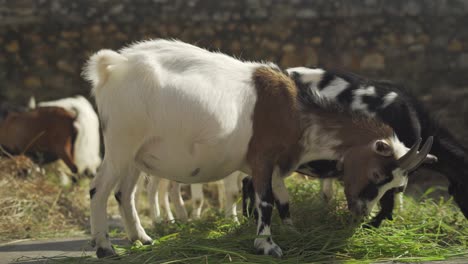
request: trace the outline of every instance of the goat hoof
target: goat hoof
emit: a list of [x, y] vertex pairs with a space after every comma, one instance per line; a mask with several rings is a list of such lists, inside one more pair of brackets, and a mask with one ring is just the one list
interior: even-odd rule
[[377, 228], [381, 225], [381, 221], [378, 221], [374, 220], [368, 223], [363, 224], [363, 228], [369, 229], [372, 228]]
[[133, 239], [130, 241], [140, 241], [142, 245], [152, 245], [153, 241], [153, 239], [147, 235], [146, 234], [142, 234], [141, 236], [140, 234], [140, 238]]
[[153, 244], [153, 240], [151, 238], [150, 240], [142, 241], [142, 244], [145, 245], [152, 245]]
[[145, 235], [143, 239], [141, 240], [144, 245], [147, 245], [149, 243], [150, 245], [153, 241], [153, 240], [150, 236], [146, 235]]
[[261, 242], [259, 241], [260, 242], [255, 241], [255, 243], [257, 250], [257, 254], [269, 255], [275, 257], [279, 258], [283, 256], [283, 254], [281, 248], [272, 241], [270, 240], [262, 240]]
[[279, 246], [275, 245], [273, 248], [268, 251], [268, 255], [270, 255], [277, 258], [281, 258], [283, 254], [281, 248]]
[[100, 247], [96, 249], [96, 254], [98, 258], [115, 258], [118, 256], [113, 248], [114, 247], [108, 248], [104, 248]]

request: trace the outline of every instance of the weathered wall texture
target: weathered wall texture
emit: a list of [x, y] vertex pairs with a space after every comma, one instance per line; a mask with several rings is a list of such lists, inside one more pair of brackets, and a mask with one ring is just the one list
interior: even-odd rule
[[[404, 81], [420, 95], [441, 94], [450, 100], [450, 93], [463, 91], [468, 84], [468, 0], [389, 0], [238, 0], [234, 1], [202, 0], [85, 0], [78, 1], [58, 0], [0, 0], [0, 97], [24, 102], [31, 94], [42, 100], [68, 96], [78, 93], [88, 95], [89, 87], [80, 76], [82, 65], [90, 54], [102, 48], [118, 48], [135, 41], [151, 38], [176, 38], [213, 50], [218, 50], [247, 60], [272, 60], [281, 66], [318, 65], [348, 69], [364, 75]], [[468, 111], [466, 100], [461, 100], [456, 111]], [[466, 130], [468, 121], [454, 123]]]

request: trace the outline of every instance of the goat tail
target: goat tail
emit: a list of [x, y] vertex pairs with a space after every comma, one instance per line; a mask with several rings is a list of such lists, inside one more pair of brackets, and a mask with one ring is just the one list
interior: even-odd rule
[[83, 77], [87, 80], [91, 82], [93, 86], [93, 93], [95, 94], [107, 81], [111, 73], [114, 66], [124, 64], [129, 60], [127, 58], [115, 51], [107, 49], [103, 49], [92, 55], [89, 59], [85, 65], [83, 72]]

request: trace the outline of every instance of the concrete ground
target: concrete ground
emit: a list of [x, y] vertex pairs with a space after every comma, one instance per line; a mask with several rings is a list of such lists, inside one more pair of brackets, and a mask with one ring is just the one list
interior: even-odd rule
[[[82, 257], [84, 256], [95, 257], [95, 252], [89, 244], [90, 236], [84, 236], [72, 238], [60, 238], [37, 240], [28, 239], [12, 241], [4, 243], [0, 242], [0, 264], [13, 263], [35, 264], [44, 263], [51, 263], [49, 258], [66, 257]], [[468, 258], [455, 258], [450, 260], [429, 262], [420, 262], [417, 264], [468, 264]], [[418, 198], [426, 189], [418, 185], [409, 185], [405, 193]], [[119, 216], [113, 216], [109, 218], [109, 225], [111, 229], [123, 229]], [[442, 179], [439, 177], [423, 173], [413, 179], [416, 182], [426, 182], [428, 177], [434, 177], [438, 180]], [[113, 244], [122, 245], [128, 245], [128, 241], [124, 239], [111, 239]], [[446, 194], [446, 190], [442, 191], [436, 192], [436, 195]], [[394, 264], [399, 262], [381, 262], [378, 264]], [[439, 185], [443, 186], [448, 183], [442, 181]]]
[[[43, 263], [47, 263], [48, 259], [46, 258], [55, 257], [73, 257], [90, 256], [95, 257], [95, 252], [89, 244], [89, 237], [78, 237], [76, 238], [48, 239], [46, 240], [19, 240], [6, 243], [0, 245], [0, 264], [13, 263], [26, 263], [30, 264]], [[128, 243], [124, 240], [112, 240], [114, 244], [123, 244]]]
[[[15, 263], [30, 264], [51, 263], [48, 258], [67, 257], [81, 257], [86, 256], [95, 257], [95, 252], [89, 244], [89, 237], [79, 237], [77, 238], [47, 239], [48, 240], [19, 240], [6, 243], [0, 245], [0, 264]], [[453, 259], [444, 261], [424, 262], [420, 262], [417, 264], [464, 264], [468, 263], [468, 258], [455, 258]], [[124, 245], [128, 243], [126, 240], [112, 240], [112, 244]], [[381, 262], [378, 264], [395, 264], [400, 262]]]

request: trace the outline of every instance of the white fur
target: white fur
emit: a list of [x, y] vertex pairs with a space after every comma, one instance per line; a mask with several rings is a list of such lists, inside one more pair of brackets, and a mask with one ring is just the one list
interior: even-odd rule
[[[191, 184], [190, 186], [192, 198], [193, 206], [192, 218], [196, 219], [200, 219], [201, 217], [202, 208], [204, 203], [203, 186], [202, 184]], [[222, 195], [219, 192], [218, 195]]]
[[353, 96], [354, 94], [353, 100], [351, 104], [351, 109], [356, 111], [360, 111], [364, 113], [369, 116], [373, 116], [376, 114], [374, 113], [369, 111], [367, 104], [362, 101], [362, 97], [365, 96], [376, 96], [375, 87], [371, 86], [368, 87], [360, 87], [360, 88], [353, 91]]
[[[366, 201], [365, 209], [366, 208], [365, 214], [367, 215], [371, 212], [375, 205], [382, 197], [387, 191], [393, 188], [404, 186], [406, 186], [408, 182], [407, 172], [402, 170], [399, 167], [392, 172], [394, 179], [390, 182], [378, 188], [378, 194], [376, 198], [370, 201]], [[398, 196], [396, 197], [400, 197], [402, 196]]]
[[[100, 84], [100, 80], [107, 79], [105, 83], [95, 86], [93, 90], [99, 110], [104, 120], [109, 116], [117, 117], [108, 121], [108, 128], [104, 135], [106, 150], [106, 156], [111, 168], [117, 169], [130, 161], [134, 161], [137, 167], [151, 175], [170, 175], [171, 179], [180, 182], [192, 183], [214, 181], [222, 178], [245, 165], [244, 158], [252, 132], [251, 118], [256, 97], [256, 93], [250, 79], [254, 69], [262, 64], [244, 63], [222, 54], [213, 53], [181, 42], [159, 40], [141, 43], [122, 50], [120, 54], [112, 51], [100, 52], [93, 56], [86, 75], [96, 84]], [[107, 73], [99, 78], [92, 76], [100, 66], [99, 61], [117, 61], [121, 63], [106, 65]], [[196, 177], [190, 174], [198, 168], [201, 170]]]
[[72, 112], [77, 112], [76, 125], [78, 133], [74, 143], [74, 161], [78, 169], [78, 173], [82, 173], [87, 169], [94, 175], [101, 163], [100, 152], [99, 121], [98, 117], [91, 104], [87, 99], [79, 95], [78, 96], [61, 99], [53, 101], [41, 102], [40, 101], [39, 106], [55, 106], [60, 107]]
[[303, 67], [297, 67], [293, 68], [289, 68], [286, 70], [289, 75], [293, 73], [295, 73], [299, 74], [299, 77], [302, 83], [311, 83], [315, 85], [315, 87], [322, 78], [322, 77], [325, 72], [323, 69], [314, 69]]
[[[282, 251], [276, 243], [272, 240], [268, 241], [268, 239], [271, 235], [271, 229], [269, 225], [264, 225], [262, 231], [257, 234], [261, 237], [257, 237], [254, 241], [254, 247], [258, 250], [263, 250], [263, 254], [268, 255], [272, 249], [278, 256], [282, 256]], [[260, 205], [264, 207], [272, 207], [273, 209], [273, 204], [269, 204], [265, 202], [260, 202], [261, 200], [257, 193], [255, 201], [259, 220], [262, 219], [262, 210], [260, 209]], [[257, 231], [260, 230], [261, 226], [264, 224], [263, 221], [257, 221]]]
[[[224, 187], [225, 206], [224, 207], [225, 217], [229, 219], [230, 218], [237, 222], [238, 222], [237, 211], [237, 203], [239, 199], [239, 195], [241, 188], [241, 182], [243, 178], [247, 176], [247, 175], [241, 172], [235, 172], [222, 180], [222, 184]], [[220, 191], [219, 195], [222, 193]]]
[[[378, 188], [378, 194], [373, 200], [367, 201], [360, 205], [365, 207], [364, 213], [367, 215], [371, 212], [375, 205], [382, 197], [387, 191], [393, 188], [404, 186], [406, 186], [408, 182], [407, 172], [398, 168], [392, 171], [393, 180]], [[395, 135], [389, 139], [390, 146], [392, 147], [395, 159], [399, 159], [410, 150], [400, 141], [396, 135]]]
[[[324, 69], [314, 69], [301, 67], [287, 69], [288, 74], [303, 84], [307, 84], [313, 97], [317, 99], [325, 99], [331, 101], [336, 101], [336, 97], [349, 87], [348, 82], [336, 76], [329, 85], [321, 90], [318, 90], [317, 86], [325, 73]], [[310, 154], [304, 156], [301, 160], [334, 159], [339, 158], [337, 153], [330, 151], [335, 146], [341, 143], [336, 139], [336, 135], [331, 134], [327, 131], [321, 131], [320, 127], [312, 126], [307, 129], [304, 138], [303, 136], [304, 145], [309, 147], [305, 151]], [[362, 96], [378, 96], [374, 86], [362, 86], [352, 92], [353, 97], [350, 107], [351, 110], [358, 111], [372, 117], [375, 116], [374, 112], [369, 111], [367, 104], [362, 101]], [[399, 174], [402, 171], [394, 171], [394, 180], [381, 188], [377, 199], [373, 200], [370, 204], [367, 204], [369, 211], [383, 194], [385, 190], [392, 186], [396, 187], [401, 186], [404, 176]], [[396, 159], [402, 156], [409, 150], [398, 139], [395, 135], [389, 142], [394, 150]], [[331, 198], [333, 190], [332, 179], [321, 180], [321, 188], [322, 196], [327, 199]], [[394, 92], [390, 92], [383, 97], [383, 103], [379, 108], [384, 108], [394, 102], [398, 95]], [[318, 149], [320, 151], [310, 151]], [[306, 168], [303, 172], [307, 172]], [[309, 174], [313, 173], [309, 171]]]
[[[290, 68], [286, 70], [289, 76], [291, 76], [296, 75], [293, 77], [299, 78], [299, 81], [303, 84], [307, 84], [311, 94], [316, 98], [319, 99], [325, 98], [325, 96], [319, 91], [317, 86], [318, 84], [322, 79], [325, 72], [325, 70], [321, 69], [313, 69], [302, 67], [297, 67], [295, 68]], [[336, 98], [329, 98], [330, 100], [334, 100]]]
[[[287, 204], [289, 204], [289, 195], [288, 191], [284, 182], [284, 178], [281, 176], [280, 169], [279, 167], [275, 167], [272, 177], [272, 188], [274, 195], [276, 201], [278, 202], [282, 205]], [[281, 220], [284, 224], [292, 226], [292, 222], [291, 218], [287, 217]]]
[[282, 204], [289, 203], [289, 195], [287, 191], [286, 187], [284, 183], [284, 179], [281, 176], [280, 169], [277, 167], [275, 167], [272, 177], [272, 188], [274, 192], [275, 199], [279, 201]]
[[[106, 210], [106, 201], [114, 185], [126, 178], [126, 172], [135, 168], [151, 175], [159, 175], [178, 182], [197, 183], [219, 180], [240, 169], [250, 173], [245, 157], [252, 133], [252, 116], [256, 98], [256, 91], [251, 79], [255, 69], [266, 64], [243, 62], [219, 53], [212, 53], [194, 46], [176, 41], [156, 40], [137, 44], [122, 50], [118, 53], [110, 50], [102, 50], [91, 57], [84, 72], [85, 77], [91, 82], [101, 118], [106, 125], [104, 136], [106, 154], [100, 170], [90, 188], [96, 188], [96, 193], [91, 202], [91, 231], [97, 246], [112, 251], [105, 236], [107, 231]], [[124, 206], [125, 222], [135, 226], [126, 228], [131, 239], [147, 240], [148, 238], [134, 212], [131, 202], [130, 207]]]
[[404, 208], [403, 196], [403, 192], [399, 192], [395, 194], [395, 208], [399, 211], [401, 212]]
[[[160, 223], [164, 220], [161, 214], [160, 205], [159, 188], [161, 180], [157, 177], [150, 177], [149, 179], [148, 177], [148, 182], [146, 187], [148, 199], [149, 201], [149, 210], [150, 216], [154, 223]], [[144, 177], [142, 173], [140, 177]]]
[[341, 78], [337, 77], [330, 82], [330, 84], [325, 87], [324, 88], [320, 93], [323, 97], [335, 100], [337, 96], [346, 89], [348, 88], [349, 84], [348, 82]]
[[[199, 183], [219, 180], [237, 170], [250, 174], [252, 170], [246, 163], [246, 155], [252, 136], [252, 118], [257, 96], [252, 76], [257, 67], [270, 67], [270, 64], [243, 62], [219, 53], [213, 53], [179, 41], [155, 40], [133, 45], [120, 51], [102, 50], [91, 57], [83, 74], [91, 82], [101, 118], [106, 127], [104, 134], [106, 153], [102, 166], [91, 186], [96, 192], [91, 202], [91, 232], [99, 248], [111, 251], [110, 244], [107, 238], [106, 201], [113, 187], [118, 184], [117, 193], [122, 192], [121, 208], [128, 236], [132, 240], [138, 239], [148, 242], [149, 238], [141, 226], [132, 201], [134, 190], [132, 184], [140, 171], [182, 183]], [[319, 159], [340, 159], [343, 153], [336, 153], [331, 149], [341, 142], [336, 135], [313, 125], [313, 113], [309, 114], [312, 121], [299, 143], [304, 147], [299, 159], [290, 169], [292, 173], [301, 163]], [[281, 249], [269, 238], [256, 238], [255, 243], [257, 249], [280, 257]], [[273, 205], [260, 200], [257, 192], [256, 209], [270, 210]], [[283, 200], [287, 200], [283, 195], [280, 184], [276, 184], [272, 192]], [[258, 230], [259, 235], [270, 235], [270, 226], [265, 226], [262, 233]], [[289, 173], [273, 170], [282, 177]], [[259, 226], [263, 222], [260, 211]], [[177, 188], [170, 193], [178, 193]], [[337, 86], [344, 85], [338, 81]], [[180, 202], [175, 195], [173, 199]]]
[[393, 150], [395, 158], [398, 159], [404, 155], [409, 151], [409, 148], [408, 148], [399, 140], [397, 135], [395, 133], [391, 139], [390, 137], [389, 143]]
[[[302, 145], [305, 146], [301, 159], [300, 164], [303, 164], [309, 161], [316, 160], [333, 160], [341, 158], [340, 153], [336, 153], [333, 149], [341, 143], [336, 134], [330, 131], [325, 131], [319, 126], [311, 122], [313, 124], [308, 127], [304, 133], [302, 140]], [[312, 113], [310, 117], [312, 121], [313, 119]]]
[[[154, 188], [161, 181], [168, 181], [157, 177], [149, 177], [149, 181], [147, 187], [148, 196], [150, 200], [150, 214], [154, 222], [158, 223], [162, 222], [162, 218], [159, 205], [159, 200], [158, 195], [164, 197], [168, 192], [175, 209], [175, 218], [184, 221], [187, 215], [181, 195], [174, 187], [169, 187], [168, 185], [164, 185], [165, 188]], [[240, 190], [240, 181], [247, 175], [239, 171], [237, 171], [228, 176], [221, 181], [217, 182], [218, 190], [218, 194], [221, 200], [225, 200], [224, 210], [226, 218], [231, 218], [236, 222], [238, 222], [237, 211], [237, 203]], [[202, 184], [190, 184], [193, 208], [192, 215], [192, 219], [200, 219], [202, 207], [204, 202], [204, 197], [202, 188]], [[170, 206], [164, 205], [169, 222], [175, 221]], [[175, 182], [169, 182], [173, 186], [180, 186], [180, 184]]]
[[328, 202], [329, 201], [333, 198], [333, 180], [332, 178], [329, 178], [325, 179], [320, 179], [320, 184], [321, 194], [323, 199]]
[[384, 101], [381, 107], [381, 108], [385, 108], [394, 102], [394, 101], [397, 97], [398, 96], [397, 93], [393, 92], [391, 92], [387, 94], [383, 97], [383, 101]]
[[290, 68], [285, 71], [291, 76], [295, 73], [303, 84], [309, 84], [309, 88], [313, 94], [319, 98], [325, 98], [332, 101], [336, 101], [336, 97], [349, 87], [349, 82], [341, 78], [336, 77], [325, 87], [319, 91], [317, 87], [318, 83], [322, 80], [325, 70], [321, 69], [314, 69], [302, 67], [297, 67], [293, 68]]
[[184, 200], [182, 199], [181, 190], [181, 184], [180, 184], [176, 182], [171, 182], [169, 191], [169, 195], [170, 199], [173, 203], [175, 209], [176, 215], [176, 216], [179, 220], [184, 221], [184, 222], [188, 220], [188, 214], [186, 209], [185, 206]]
[[269, 255], [271, 251], [275, 251], [275, 255], [279, 257], [281, 257], [283, 253], [279, 246], [274, 242], [273, 241], [269, 242], [268, 241], [266, 237], [271, 236], [271, 231], [269, 226], [265, 226], [263, 231], [259, 234], [259, 236], [263, 236], [255, 239], [254, 244], [255, 248], [262, 250], [264, 255]]

